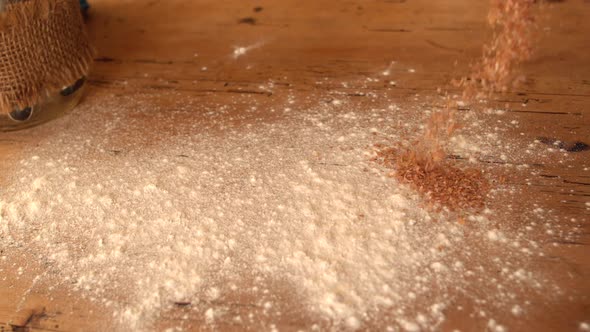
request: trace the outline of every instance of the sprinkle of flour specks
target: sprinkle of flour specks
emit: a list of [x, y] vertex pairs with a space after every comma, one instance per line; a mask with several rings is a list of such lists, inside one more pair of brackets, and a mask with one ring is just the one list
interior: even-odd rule
[[[502, 312], [524, 302], [520, 290], [540, 293], [542, 280], [523, 264], [536, 250], [522, 241], [521, 252], [506, 244], [517, 241], [492, 229], [491, 213], [474, 216], [468, 226], [424, 209], [420, 197], [388, 176], [369, 158], [375, 134], [370, 128], [388, 128], [381, 123], [398, 123], [403, 113], [383, 109], [361, 110], [328, 104], [309, 110], [285, 112], [280, 120], [232, 130], [218, 122], [220, 131], [194, 130], [178, 136], [160, 137], [154, 144], [141, 143], [145, 135], [128, 131], [146, 110], [107, 100], [68, 119], [68, 127], [26, 153], [0, 196], [0, 244], [26, 247], [46, 264], [49, 276], [55, 275], [115, 313], [121, 329], [148, 330], [161, 313], [171, 309], [177, 303], [191, 303], [205, 324], [215, 324], [223, 320], [246, 325], [254, 320], [255, 312], [232, 316], [229, 309], [216, 304], [238, 292], [254, 293], [253, 307], [260, 308], [271, 322], [287, 310], [273, 295], [285, 288], [298, 310], [311, 317], [310, 326], [354, 330], [379, 322], [393, 330], [434, 330], [445, 319], [444, 310], [452, 304], [453, 294], [472, 298], [477, 310]], [[224, 107], [202, 110], [215, 120]], [[491, 320], [481, 322], [498, 332], [504, 327]]]

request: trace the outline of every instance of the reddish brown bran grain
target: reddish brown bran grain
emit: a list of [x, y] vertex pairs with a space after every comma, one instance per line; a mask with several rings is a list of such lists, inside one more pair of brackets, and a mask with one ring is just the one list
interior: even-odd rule
[[[453, 210], [469, 208], [482, 208], [485, 204], [485, 198], [490, 189], [490, 185], [481, 172], [475, 169], [458, 169], [446, 161], [446, 153], [443, 146], [459, 127], [456, 118], [456, 107], [448, 97], [446, 107], [441, 111], [433, 113], [428, 120], [422, 137], [413, 144], [412, 150], [389, 148], [378, 151], [378, 159], [386, 166], [396, 170], [395, 175], [401, 182], [409, 183], [421, 193], [427, 195], [433, 202], [441, 204]], [[453, 83], [462, 89], [462, 101], [470, 103], [478, 99], [489, 98], [496, 92], [504, 93], [515, 87], [523, 80], [522, 76], [517, 74], [517, 66], [531, 57], [533, 40], [532, 35], [536, 25], [533, 5], [536, 0], [491, 0], [491, 6], [487, 21], [493, 30], [492, 40], [484, 46], [482, 59], [473, 66], [471, 75]]]
[[434, 165], [427, 166], [423, 161], [413, 150], [390, 148], [379, 149], [375, 160], [386, 167], [395, 170], [389, 175], [396, 178], [401, 182], [408, 184], [426, 197], [434, 205], [447, 208], [452, 211], [467, 210], [479, 210], [485, 207], [486, 198], [491, 188], [491, 185], [481, 170], [473, 168], [460, 169], [447, 161], [442, 161]]
[[491, 7], [488, 16], [488, 22], [493, 31], [492, 40], [484, 46], [482, 59], [473, 66], [471, 75], [453, 83], [463, 89], [463, 101], [471, 101], [475, 99], [488, 98], [497, 92], [504, 93], [509, 91], [520, 84], [524, 79], [517, 69], [520, 64], [531, 57], [533, 45], [535, 39], [533, 35], [536, 25], [534, 4], [536, 0], [491, 0]]

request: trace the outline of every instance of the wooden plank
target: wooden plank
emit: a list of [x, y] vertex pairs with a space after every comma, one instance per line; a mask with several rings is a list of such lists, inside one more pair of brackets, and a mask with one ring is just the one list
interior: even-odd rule
[[[346, 81], [348, 86], [339, 90], [364, 101], [373, 91], [385, 91], [395, 101], [408, 102], [416, 94], [435, 95], [438, 88], [447, 86], [450, 79], [468, 71], [470, 61], [478, 56], [487, 33], [485, 23], [487, 1], [456, 0], [436, 1], [260, 1], [227, 0], [223, 1], [143, 1], [95, 0], [89, 28], [99, 50], [86, 103], [96, 102], [104, 94], [133, 95], [155, 105], [170, 105], [175, 100], [167, 95], [173, 93], [179, 98], [197, 96], [205, 103], [222, 101], [229, 96], [247, 93], [262, 105], [278, 105], [286, 93], [295, 93], [302, 97], [335, 91], [335, 82]], [[590, 6], [585, 1], [566, 1], [550, 5], [546, 31], [539, 42], [537, 55], [524, 68], [528, 78], [525, 85], [513, 93], [498, 97], [498, 103], [507, 105], [507, 119], [518, 121], [521, 125], [507, 133], [507, 138], [529, 142], [539, 137], [548, 137], [565, 141], [590, 140], [590, 29]], [[539, 204], [552, 209], [563, 219], [576, 219], [579, 233], [575, 241], [565, 241], [557, 236], [545, 236], [542, 241], [547, 258], [536, 262], [563, 287], [577, 290], [581, 295], [575, 303], [537, 304], [536, 321], [516, 322], [522, 328], [542, 330], [576, 329], [572, 322], [583, 319], [590, 311], [590, 287], [590, 258], [587, 254], [590, 241], [589, 211], [585, 204], [590, 200], [590, 161], [587, 152], [569, 153], [569, 167], [549, 159], [540, 163], [531, 157], [529, 170], [509, 180], [529, 193], [519, 204]], [[0, 261], [0, 331], [73, 331], [106, 330], [111, 317], [106, 309], [83, 299], [83, 295], [66, 289], [55, 290], [45, 282], [31, 287], [32, 277], [41, 269], [33, 264], [23, 276], [10, 269], [18, 261]], [[31, 131], [0, 134], [0, 182], [23, 150], [50, 134], [41, 126]], [[188, 312], [187, 306], [163, 314], [158, 326], [162, 328], [185, 324], [189, 329], [200, 330], [203, 317], [181, 318]], [[382, 82], [367, 82], [365, 78], [385, 70], [393, 60], [400, 64], [393, 69], [396, 84], [384, 86]], [[450, 311], [444, 329], [462, 328], [466, 330], [486, 328], [472, 325], [458, 312]], [[249, 52], [247, 65], [233, 56], [234, 47], [254, 45], [262, 41], [263, 46]], [[278, 325], [288, 331], [304, 326], [300, 318], [286, 316]], [[248, 298], [235, 299], [234, 309], [238, 314], [253, 302]], [[496, 165], [501, 172], [504, 162], [487, 158], [482, 163]], [[272, 93], [260, 87], [271, 80], [275, 83]], [[228, 323], [217, 327], [228, 331], [237, 328]], [[24, 260], [35, 260], [20, 252]], [[415, 69], [415, 74], [407, 75], [408, 69]], [[253, 7], [263, 7], [259, 13]]]

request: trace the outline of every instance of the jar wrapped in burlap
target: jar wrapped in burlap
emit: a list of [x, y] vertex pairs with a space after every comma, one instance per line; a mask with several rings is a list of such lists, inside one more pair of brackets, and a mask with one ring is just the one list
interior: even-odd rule
[[[80, 86], [80, 79], [85, 77], [88, 73], [94, 52], [87, 36], [78, 0], [4, 0], [3, 9], [0, 13], [0, 117], [15, 111], [42, 105], [73, 85]], [[68, 94], [62, 93], [63, 98]]]

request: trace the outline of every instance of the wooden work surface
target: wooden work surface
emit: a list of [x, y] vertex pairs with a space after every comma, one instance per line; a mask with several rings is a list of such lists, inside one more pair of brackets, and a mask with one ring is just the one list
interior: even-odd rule
[[[460, 0], [286, 1], [258, 0], [186, 1], [94, 0], [88, 27], [98, 51], [85, 103], [90, 105], [106, 95], [138, 96], [145, 104], [174, 115], [173, 105], [187, 97], [196, 98], [204, 104], [221, 104], [227, 96], [249, 94], [263, 108], [251, 118], [273, 119], [263, 111], [279, 103], [290, 93], [303, 97], [344, 91], [363, 100], [373, 91], [389, 89], [389, 95], [400, 103], [411, 103], [415, 94], [436, 95], [437, 87], [447, 88], [451, 78], [467, 72], [468, 64], [479, 56], [482, 45], [488, 36], [485, 20], [487, 1]], [[522, 126], [507, 135], [528, 143], [538, 137], [550, 137], [566, 141], [590, 141], [590, 2], [584, 0], [550, 1], [540, 43], [533, 59], [524, 66], [528, 81], [518, 91], [498, 98], [509, 107], [508, 118], [518, 120]], [[537, 262], [562, 287], [571, 292], [570, 300], [550, 305], [539, 303], [536, 310], [522, 323], [507, 324], [522, 330], [575, 331], [581, 321], [590, 321], [590, 226], [586, 202], [590, 202], [590, 172], [582, 170], [590, 166], [590, 151], [571, 153], [569, 166], [548, 160], [539, 166], [540, 176], [516, 179], [516, 184], [526, 188], [522, 204], [533, 201], [554, 211], [563, 220], [575, 220], [572, 225], [581, 226], [575, 241], [564, 241], [547, 235], [547, 242], [560, 244], [546, 247], [546, 260]], [[31, 286], [33, 277], [41, 269], [27, 253], [12, 249], [0, 264], [0, 331], [107, 331], [111, 314], [104, 308], [97, 307], [68, 289], [50, 289], [48, 285]], [[52, 133], [45, 125], [24, 132], [0, 133], [0, 174], [9, 174], [20, 152]], [[449, 312], [442, 329], [483, 330], [458, 313]], [[367, 82], [365, 78], [385, 70], [393, 60], [399, 65], [395, 85], [380, 82]], [[136, 119], [146, 133], [155, 130], [174, 130], [149, 119]], [[281, 328], [293, 330], [306, 326], [305, 321], [286, 320]], [[234, 58], [234, 47], [258, 45], [242, 57]], [[172, 326], [178, 314], [165, 313], [160, 326]], [[271, 81], [275, 87], [272, 92], [260, 87]], [[14, 269], [24, 261], [29, 262], [24, 272]], [[337, 83], [350, 82], [346, 90]], [[198, 320], [191, 327], [199, 330]]]

